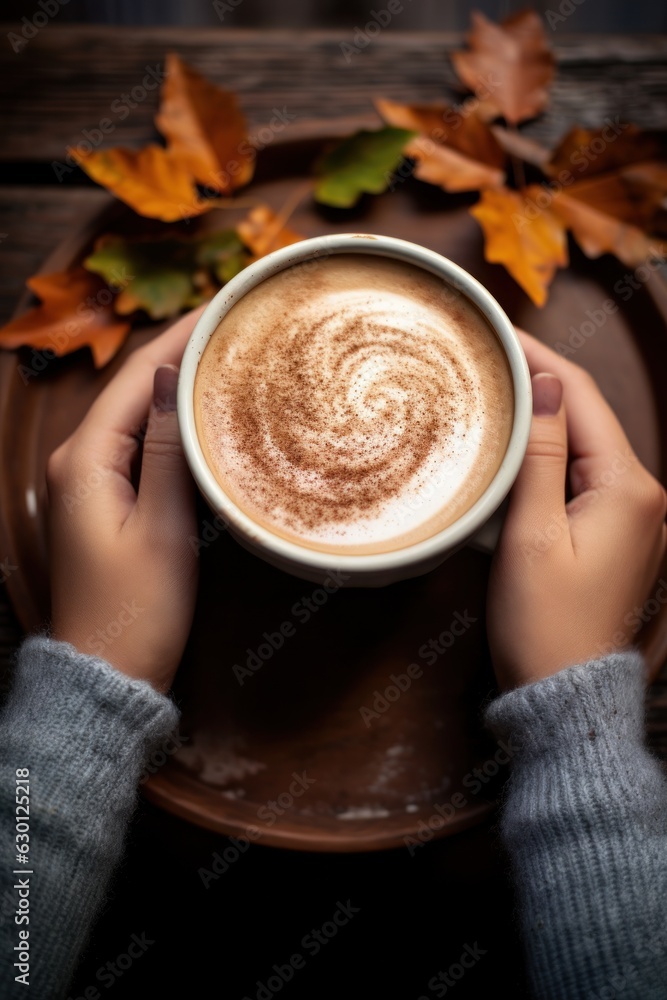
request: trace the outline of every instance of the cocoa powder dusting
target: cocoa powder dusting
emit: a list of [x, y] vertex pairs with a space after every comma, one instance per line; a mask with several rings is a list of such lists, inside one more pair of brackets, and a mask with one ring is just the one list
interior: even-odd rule
[[[314, 275], [284, 275], [280, 294], [267, 298], [272, 279], [258, 290], [256, 306], [234, 307], [212, 340], [199, 374], [201, 419], [209, 452], [217, 458], [223, 479], [248, 509], [296, 534], [311, 533], [377, 517], [412, 484], [417, 489], [425, 484], [432, 455], [446, 455], [449, 441], [478, 429], [490, 400], [480, 393], [480, 377], [470, 369], [470, 352], [461, 352], [461, 342], [479, 334], [480, 319], [438, 297], [435, 279], [419, 276], [419, 309], [404, 306], [399, 316], [385, 305], [396, 284], [391, 262], [385, 278], [386, 289], [356, 296], [348, 289], [351, 274], [360, 271], [357, 260], [341, 280], [341, 290], [325, 273], [344, 261], [333, 257]], [[477, 348], [480, 370], [498, 371], [500, 350], [490, 332]], [[376, 257], [368, 273], [383, 277]], [[415, 269], [401, 265], [397, 270], [408, 274]]]

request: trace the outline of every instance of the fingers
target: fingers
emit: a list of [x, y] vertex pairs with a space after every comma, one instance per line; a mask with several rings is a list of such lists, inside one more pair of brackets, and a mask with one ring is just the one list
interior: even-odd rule
[[157, 368], [154, 373], [153, 397], [144, 444], [137, 504], [136, 509], [138, 516], [149, 519], [170, 529], [187, 530], [193, 510], [194, 501], [192, 480], [182, 448], [176, 409], [178, 370], [174, 365], [165, 365]]
[[526, 539], [544, 535], [546, 526], [567, 524], [565, 508], [565, 487], [567, 464], [567, 429], [562, 384], [557, 377], [549, 373], [539, 373], [532, 377], [533, 399], [533, 417], [526, 455], [512, 492], [505, 528], [510, 532], [517, 532]]
[[[599, 474], [618, 458], [635, 458], [631, 446], [617, 418], [593, 379], [586, 371], [550, 349], [522, 330], [518, 330], [531, 372], [548, 372], [557, 376], [562, 383], [567, 419], [569, 446], [573, 458], [587, 460], [579, 466], [580, 471], [584, 471], [584, 480]], [[572, 484], [576, 492], [585, 487], [583, 482]]]
[[204, 307], [204, 305], [180, 318], [166, 332], [135, 352], [95, 401], [76, 433], [85, 444], [87, 451], [98, 454], [102, 463], [129, 478], [131, 461], [137, 449], [137, 440], [143, 437], [153, 389], [155, 369], [160, 365], [178, 365], [188, 339]]

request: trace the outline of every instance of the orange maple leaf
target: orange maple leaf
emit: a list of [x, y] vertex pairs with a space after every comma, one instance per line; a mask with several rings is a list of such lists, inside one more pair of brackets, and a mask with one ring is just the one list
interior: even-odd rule
[[378, 100], [375, 105], [382, 117], [392, 126], [418, 132], [420, 135], [409, 141], [404, 150], [405, 154], [418, 162], [414, 174], [418, 179], [437, 185], [450, 192], [459, 192], [501, 186], [505, 178], [504, 168], [506, 156], [487, 124], [473, 111], [464, 115], [447, 105], [403, 105], [387, 100]]
[[533, 216], [525, 212], [526, 198], [531, 199], [537, 192], [542, 193], [542, 189], [530, 187], [520, 193], [505, 188], [484, 191], [479, 202], [469, 210], [480, 223], [485, 235], [484, 257], [490, 262], [503, 264], [536, 305], [541, 306], [546, 302], [548, 288], [558, 267], [565, 267], [569, 261], [565, 227], [559, 216], [548, 208], [542, 209]]
[[161, 105], [155, 120], [157, 127], [167, 141], [170, 153], [202, 184], [228, 194], [249, 182], [254, 172], [255, 150], [248, 141], [246, 120], [239, 107], [236, 95], [211, 83], [186, 64], [175, 54], [169, 54], [166, 61], [167, 75], [161, 91]]
[[28, 279], [27, 285], [43, 302], [0, 328], [0, 347], [7, 349], [29, 346], [39, 350], [48, 350], [60, 357], [86, 346], [90, 347], [96, 368], [101, 368], [115, 355], [125, 340], [130, 327], [129, 323], [117, 319], [112, 310], [113, 294], [102, 280], [81, 267], [77, 267], [69, 271], [37, 276]]
[[526, 10], [511, 16], [498, 25], [476, 12], [472, 13], [473, 31], [466, 37], [471, 50], [453, 53], [452, 60], [459, 78], [481, 99], [498, 110], [512, 126], [521, 121], [535, 116], [545, 108], [548, 102], [548, 89], [555, 74], [555, 59], [549, 46], [542, 21], [534, 11]]
[[75, 148], [68, 150], [88, 175], [95, 181], [108, 189], [142, 216], [159, 219], [165, 222], [172, 222], [199, 215], [209, 210], [213, 205], [197, 196], [191, 174], [171, 152], [154, 144], [137, 151], [118, 147], [82, 155]]
[[276, 213], [267, 205], [256, 205], [236, 227], [237, 234], [246, 247], [250, 250], [253, 255], [254, 259], [258, 259], [278, 249], [301, 241], [304, 237], [285, 226], [284, 212]]

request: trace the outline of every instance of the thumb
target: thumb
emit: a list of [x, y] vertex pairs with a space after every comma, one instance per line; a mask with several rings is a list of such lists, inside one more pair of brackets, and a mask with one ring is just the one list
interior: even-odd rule
[[507, 517], [508, 529], [516, 528], [523, 537], [544, 533], [550, 525], [559, 526], [561, 533], [565, 511], [565, 490], [568, 450], [567, 445], [567, 431], [562, 384], [556, 376], [544, 372], [532, 377], [533, 404], [533, 417], [526, 455], [513, 488]]
[[174, 365], [162, 365], [156, 369], [154, 376], [153, 396], [144, 443], [137, 506], [141, 514], [163, 524], [172, 525], [180, 529], [192, 515], [193, 505], [193, 491], [191, 478], [182, 447], [176, 409], [178, 370]]

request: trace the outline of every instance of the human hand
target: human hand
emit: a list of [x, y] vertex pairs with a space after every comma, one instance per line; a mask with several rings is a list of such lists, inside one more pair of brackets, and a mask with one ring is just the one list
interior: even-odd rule
[[[592, 378], [585, 371], [519, 330], [533, 379], [534, 414], [527, 454], [511, 494], [510, 505], [492, 567], [488, 597], [487, 620], [490, 645], [499, 685], [504, 689], [529, 683], [629, 644], [638, 624], [635, 608], [645, 601], [663, 560], [667, 536], [665, 491], [634, 454], [623, 430]], [[565, 502], [569, 443], [571, 501]]]
[[[52, 638], [69, 642], [82, 652], [99, 655], [128, 676], [149, 682], [160, 691], [168, 691], [181, 658], [193, 617], [199, 563], [189, 537], [196, 534], [194, 487], [181, 447], [176, 410], [177, 366], [201, 308], [179, 319], [168, 331], [135, 351], [97, 399], [76, 431], [50, 456], [47, 473], [51, 559]], [[141, 440], [143, 444], [139, 485], [135, 491], [133, 482]]]

